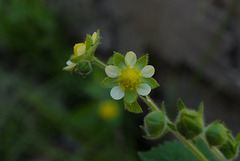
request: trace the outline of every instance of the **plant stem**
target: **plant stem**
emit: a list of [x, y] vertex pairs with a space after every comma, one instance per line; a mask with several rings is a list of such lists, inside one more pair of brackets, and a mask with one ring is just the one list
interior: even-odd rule
[[160, 111], [160, 110], [157, 106], [152, 100], [149, 96], [143, 97], [145, 96], [140, 96], [148, 106], [150, 106], [151, 109], [155, 111]]
[[[184, 138], [179, 132], [172, 130], [170, 131], [182, 142], [201, 160], [204, 161], [208, 161], [208, 160], [194, 145], [189, 141]], [[144, 101], [152, 110], [156, 111], [160, 111], [160, 110], [157, 106], [152, 100], [149, 96], [143, 97], [144, 96], [140, 96]], [[167, 121], [172, 124], [170, 120]]]
[[101, 61], [95, 57], [93, 57], [92, 61], [98, 65], [100, 67], [104, 69], [107, 65], [105, 64]]
[[[208, 161], [208, 160], [194, 145], [189, 141], [184, 138], [179, 132], [172, 130], [170, 131], [181, 141], [198, 157], [201, 161]], [[144, 101], [152, 110], [156, 111], [160, 111], [160, 110], [157, 106], [149, 96], [140, 96]], [[104, 69], [107, 65], [102, 62], [95, 57], [94, 56], [92, 61], [96, 63], [99, 66]], [[168, 120], [169, 123], [172, 123], [170, 122], [172, 121]]]

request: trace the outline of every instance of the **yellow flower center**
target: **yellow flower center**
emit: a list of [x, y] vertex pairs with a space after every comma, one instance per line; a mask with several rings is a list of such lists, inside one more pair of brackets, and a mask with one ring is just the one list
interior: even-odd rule
[[140, 74], [141, 72], [141, 70], [135, 69], [135, 65], [133, 65], [133, 68], [130, 68], [130, 65], [128, 65], [127, 68], [123, 68], [123, 70], [120, 69], [119, 71], [122, 73], [117, 76], [120, 78], [120, 82], [118, 84], [124, 87], [123, 89], [128, 88], [132, 89], [131, 90], [135, 89], [140, 86], [141, 79], [142, 75]]

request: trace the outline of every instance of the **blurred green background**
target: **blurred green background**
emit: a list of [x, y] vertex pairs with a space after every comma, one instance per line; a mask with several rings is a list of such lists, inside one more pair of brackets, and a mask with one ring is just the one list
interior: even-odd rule
[[105, 118], [101, 114], [100, 110], [101, 106], [107, 106], [105, 101], [111, 100], [108, 89], [104, 89], [99, 86], [99, 82], [105, 77], [104, 71], [96, 67], [91, 75], [84, 79], [79, 75], [65, 72], [62, 69], [72, 52], [73, 44], [83, 40], [75, 40], [64, 33], [64, 26], [56, 15], [48, 9], [44, 1], [38, 0], [10, 0], [8, 1], [0, 0], [0, 6], [0, 76], [0, 161], [7, 161], [109, 161], [113, 159], [117, 161], [130, 161], [137, 160], [137, 140], [134, 132], [138, 127], [135, 120], [128, 116], [132, 114], [122, 114], [123, 110], [122, 105], [117, 102], [108, 102], [108, 106], [112, 106], [117, 109], [115, 117]]
[[[239, 21], [230, 19], [239, 17], [240, 12], [235, 13], [240, 0], [229, 1], [185, 0], [184, 3], [177, 0], [159, 1], [152, 0], [148, 1], [76, 0], [48, 0], [0, 0], [0, 140], [0, 161], [127, 161], [138, 161], [137, 151], [145, 151], [165, 140], [173, 139], [168, 135], [158, 141], [151, 141], [141, 138], [145, 134], [138, 126], [143, 124], [143, 118], [148, 108], [140, 101], [144, 111], [144, 114], [133, 114], [125, 111], [121, 101], [113, 101], [109, 94], [110, 90], [99, 87], [99, 82], [106, 76], [102, 69], [94, 66], [94, 72], [84, 79], [78, 74], [66, 72], [62, 70], [73, 51], [74, 44], [84, 41], [85, 34], [91, 34], [99, 28], [103, 37], [102, 43], [96, 53], [101, 60], [106, 61], [112, 55], [112, 51], [118, 51], [122, 53], [132, 50], [140, 56], [145, 52], [150, 54], [150, 64], [154, 65], [156, 69], [155, 77], [160, 83], [161, 87], [151, 92], [151, 96], [158, 105], [164, 99], [168, 115], [173, 121], [177, 114], [176, 102], [180, 96], [189, 108], [196, 108], [201, 101], [205, 101], [205, 107], [206, 124], [220, 118], [236, 134], [239, 130], [240, 112], [239, 108], [240, 104], [239, 68], [240, 56], [239, 44], [240, 32]], [[109, 116], [106, 111], [113, 114]]]

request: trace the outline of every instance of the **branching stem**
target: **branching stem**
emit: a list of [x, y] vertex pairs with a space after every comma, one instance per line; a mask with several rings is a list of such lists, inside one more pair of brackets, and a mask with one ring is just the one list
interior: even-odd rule
[[[208, 159], [194, 146], [191, 142], [187, 140], [178, 132], [174, 130], [171, 130], [172, 133], [182, 142], [202, 161], [208, 161]], [[152, 110], [156, 111], [160, 111], [160, 110], [157, 106], [152, 100], [149, 96], [141, 96], [139, 97], [143, 99], [143, 100]], [[102, 62], [95, 57], [94, 56], [92, 61], [95, 63], [95, 64], [104, 69], [107, 65]], [[172, 121], [168, 120], [169, 123], [172, 123], [170, 122]]]

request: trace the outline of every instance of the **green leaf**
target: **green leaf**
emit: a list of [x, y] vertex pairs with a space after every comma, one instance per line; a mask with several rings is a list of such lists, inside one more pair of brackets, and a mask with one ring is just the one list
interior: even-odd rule
[[206, 144], [202, 139], [203, 138], [199, 137], [198, 138], [194, 140], [194, 143], [196, 147], [197, 147], [199, 151], [201, 151], [204, 156], [209, 160], [207, 161], [218, 161], [214, 156], [207, 145]]
[[137, 101], [133, 102], [134, 103], [129, 103], [124, 100], [125, 108], [126, 109], [130, 112], [137, 113], [142, 113], [143, 112], [140, 106]]
[[114, 64], [113, 60], [113, 56], [109, 58], [107, 64], [108, 65], [113, 65]]
[[180, 98], [179, 97], [178, 102], [177, 104], [180, 111], [187, 108], [185, 106], [184, 104]]
[[70, 57], [70, 61], [76, 64], [80, 62], [82, 59], [84, 55], [79, 55], [81, 56], [73, 56], [71, 59]]
[[116, 86], [118, 86], [119, 78], [110, 78], [108, 77], [106, 78], [99, 84], [106, 88], [112, 88]]
[[125, 92], [124, 100], [129, 103], [131, 103], [135, 102], [138, 96], [138, 95], [136, 90], [132, 90], [127, 88], [127, 90], [126, 88], [124, 92]]
[[142, 70], [148, 63], [148, 54], [143, 56], [137, 60], [135, 66], [136, 64], [136, 69]]
[[87, 34], [86, 39], [86, 51], [92, 46], [93, 40], [92, 42], [92, 37], [91, 36]]
[[142, 81], [142, 83], [147, 83], [151, 88], [152, 89], [153, 89], [159, 86], [159, 85], [155, 79], [153, 78], [144, 78], [143, 76]]
[[149, 151], [145, 152], [140, 152], [138, 153], [142, 161], [199, 161], [197, 157], [189, 150], [183, 145], [177, 141], [173, 141], [175, 142], [166, 142], [162, 145], [160, 145], [157, 147], [153, 148]]
[[122, 68], [126, 67], [125, 60], [124, 56], [117, 52], [114, 52], [113, 61], [114, 61], [114, 65], [121, 69], [124, 69]]

